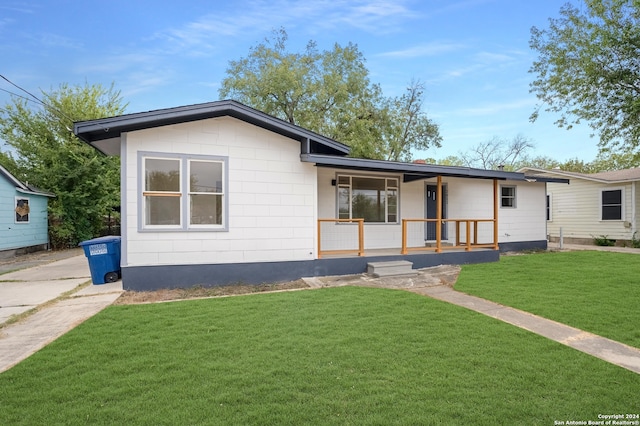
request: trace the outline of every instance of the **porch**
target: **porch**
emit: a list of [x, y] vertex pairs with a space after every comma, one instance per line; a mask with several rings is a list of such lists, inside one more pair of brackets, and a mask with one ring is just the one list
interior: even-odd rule
[[[402, 219], [399, 224], [386, 225], [383, 230], [378, 223], [366, 223], [364, 218], [339, 219], [335, 218], [322, 218], [317, 221], [318, 258], [352, 257], [407, 256], [410, 252], [417, 254], [440, 253], [444, 251], [465, 252], [476, 250], [499, 250], [498, 239], [498, 184], [496, 179], [493, 180], [493, 217], [475, 218], [443, 218], [442, 178], [438, 175], [437, 182], [435, 218], [412, 218]], [[375, 240], [374, 244], [365, 245], [365, 241]]]

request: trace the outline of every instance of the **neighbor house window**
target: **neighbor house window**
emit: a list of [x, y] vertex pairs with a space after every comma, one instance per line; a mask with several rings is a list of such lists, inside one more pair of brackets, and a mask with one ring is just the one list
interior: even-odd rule
[[516, 186], [501, 186], [501, 206], [505, 208], [516, 208]]
[[348, 219], [363, 218], [365, 222], [392, 223], [398, 223], [398, 178], [356, 176], [338, 175], [337, 180], [338, 214], [339, 219]]
[[547, 194], [546, 197], [546, 219], [547, 221], [551, 221], [552, 219], [552, 196], [551, 194]]
[[28, 198], [16, 197], [15, 218], [15, 223], [29, 223], [29, 212], [30, 214], [29, 200]]
[[185, 156], [163, 157], [145, 154], [141, 159], [143, 177], [142, 190], [142, 228], [149, 229], [183, 230], [196, 229], [224, 229], [226, 213], [226, 159], [222, 158]]
[[602, 208], [602, 212], [601, 216], [602, 220], [622, 220], [622, 192], [621, 188], [616, 190], [608, 190], [602, 191], [601, 196]]

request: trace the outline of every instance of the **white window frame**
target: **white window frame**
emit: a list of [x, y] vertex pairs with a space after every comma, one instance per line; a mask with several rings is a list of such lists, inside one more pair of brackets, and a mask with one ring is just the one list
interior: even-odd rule
[[[396, 224], [400, 223], [400, 176], [386, 175], [382, 176], [338, 173], [336, 176], [336, 218], [340, 218], [340, 189], [344, 188], [348, 189], [349, 205], [349, 215], [348, 219], [353, 219], [353, 208], [352, 199], [353, 178], [379, 180], [383, 180], [385, 184], [385, 220], [378, 222], [365, 221], [366, 224]], [[395, 213], [396, 219], [395, 221], [389, 221], [389, 192], [394, 190], [396, 193], [396, 209]], [[340, 178], [349, 178], [349, 184], [344, 184], [340, 183]], [[391, 185], [392, 181], [396, 182], [395, 186]]]
[[[623, 221], [625, 217], [625, 187], [612, 187], [610, 188], [601, 188], [599, 195], [599, 215], [600, 221], [605, 222], [619, 221]], [[611, 191], [620, 191], [620, 218], [616, 219], [603, 219], [603, 192], [609, 192]]]
[[[228, 157], [150, 152], [138, 152], [138, 228], [139, 232], [177, 232], [228, 231], [228, 212], [229, 208], [228, 191]], [[178, 160], [180, 177], [179, 191], [172, 195], [180, 198], [180, 217], [179, 224], [173, 225], [152, 225], [146, 223], [146, 189], [145, 176], [146, 172], [145, 159]], [[222, 201], [221, 224], [191, 224], [191, 196], [199, 193], [190, 191], [189, 179], [192, 162], [213, 162], [222, 164], [222, 182], [221, 186], [222, 192], [206, 193], [208, 195], [220, 195]]]
[[[31, 198], [27, 197], [16, 196], [15, 198], [14, 207], [17, 211], [18, 206], [18, 202], [22, 200], [26, 200], [29, 211], [26, 215], [27, 216], [27, 220], [21, 220], [19, 221], [15, 215], [14, 218], [14, 223], [17, 224], [29, 224], [31, 216], [30, 207], [31, 206], [30, 199]], [[17, 216], [18, 212], [14, 210], [14, 212]]]
[[[517, 208], [517, 186], [515, 185], [501, 185], [500, 188], [500, 208], [510, 209], [514, 209]], [[505, 188], [509, 188], [513, 189], [513, 196], [505, 197], [503, 194], [503, 189]], [[513, 200], [512, 205], [508, 206], [505, 206], [503, 202], [504, 199], [511, 199]]]

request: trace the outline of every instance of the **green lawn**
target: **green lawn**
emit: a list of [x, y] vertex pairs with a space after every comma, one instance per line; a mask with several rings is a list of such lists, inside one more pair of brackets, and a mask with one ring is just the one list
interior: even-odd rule
[[481, 314], [405, 291], [352, 287], [336, 288], [146, 305], [112, 306], [0, 376], [0, 424], [89, 424], [154, 425], [219, 424], [224, 425], [325, 424], [348, 425], [437, 424], [493, 425], [508, 424], [553, 424], [555, 420], [597, 420], [597, 414], [637, 412], [640, 375], [631, 372]]
[[553, 252], [514, 256], [502, 256], [499, 263], [465, 265], [455, 286], [456, 290], [471, 294], [532, 313], [640, 348], [640, 255], [621, 253], [590, 251]]

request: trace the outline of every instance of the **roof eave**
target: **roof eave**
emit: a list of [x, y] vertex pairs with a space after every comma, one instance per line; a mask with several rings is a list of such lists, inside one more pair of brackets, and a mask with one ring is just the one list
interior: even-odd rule
[[232, 100], [226, 100], [207, 103], [164, 109], [100, 119], [78, 122], [74, 123], [74, 134], [84, 141], [102, 152], [112, 155], [116, 154], [113, 145], [119, 145], [122, 133], [139, 130], [224, 116], [230, 116], [299, 141], [309, 140], [319, 143], [333, 151], [338, 155], [348, 155], [349, 147], [331, 139], [274, 117]]
[[404, 181], [408, 181], [431, 178], [439, 175], [444, 176], [481, 179], [513, 180], [526, 181], [524, 173], [503, 171], [487, 170], [463, 167], [394, 162], [380, 160], [376, 160], [342, 157], [336, 157], [314, 154], [301, 154], [301, 161], [306, 162], [314, 163], [319, 166], [382, 172], [389, 172], [402, 173], [409, 178]]

